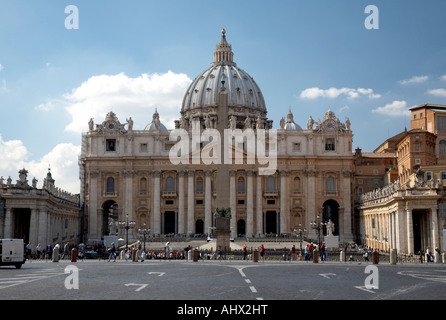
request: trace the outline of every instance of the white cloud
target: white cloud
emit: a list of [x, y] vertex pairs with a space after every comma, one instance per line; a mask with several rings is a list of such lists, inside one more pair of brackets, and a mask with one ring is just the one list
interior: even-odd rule
[[380, 98], [382, 95], [373, 93], [373, 89], [367, 88], [369, 89], [361, 88], [356, 89], [352, 88], [336, 88], [332, 87], [328, 89], [321, 89], [317, 87], [313, 87], [304, 90], [301, 92], [300, 97], [306, 99], [314, 99], [322, 97], [323, 98], [336, 98], [343, 95], [350, 99], [354, 99], [360, 96], [367, 96], [370, 98]]
[[441, 80], [446, 81], [446, 74], [442, 76], [441, 75]]
[[0, 66], [0, 71], [4, 69], [3, 65], [1, 63]]
[[87, 131], [89, 118], [94, 118], [94, 123], [102, 123], [107, 113], [113, 111], [118, 117], [122, 124], [130, 116], [135, 122], [134, 129], [142, 129], [151, 122], [155, 107], [157, 107], [161, 121], [167, 128], [174, 128], [174, 120], [180, 117], [179, 110], [185, 93], [192, 80], [186, 75], [169, 71], [163, 74], [143, 74], [135, 78], [129, 77], [123, 73], [112, 75], [100, 75], [91, 77], [69, 93], [64, 95], [66, 106], [65, 108], [72, 118], [65, 130], [79, 133]]
[[429, 78], [428, 76], [413, 76], [411, 78], [399, 81], [399, 83], [404, 85], [409, 84], [414, 84], [426, 82]]
[[46, 112], [51, 110], [54, 109], [55, 105], [53, 101], [48, 101], [50, 102], [40, 104], [37, 106], [35, 106], [35, 109]]
[[446, 89], [442, 88], [437, 88], [439, 89], [433, 89], [428, 91], [429, 94], [442, 97], [446, 97]]
[[31, 155], [21, 140], [16, 140], [4, 141], [0, 135], [0, 154], [2, 154], [2, 161], [0, 161], [0, 174], [5, 180], [10, 176], [14, 184], [18, 179], [18, 171], [24, 168], [28, 171], [28, 183], [31, 184], [32, 179], [35, 178], [38, 180], [37, 188], [41, 188], [43, 184], [43, 180], [46, 176], [48, 170], [48, 166], [50, 166], [53, 179], [56, 179], [55, 185], [63, 190], [74, 193], [79, 193], [80, 185], [78, 166], [78, 158], [80, 151], [80, 146], [75, 146], [69, 143], [59, 144], [54, 147], [51, 151], [38, 160], [28, 160]]
[[405, 101], [393, 101], [393, 102], [382, 107], [379, 107], [373, 110], [372, 111], [372, 112], [386, 115], [391, 116], [397, 116], [410, 114], [410, 112], [407, 107], [407, 102]]

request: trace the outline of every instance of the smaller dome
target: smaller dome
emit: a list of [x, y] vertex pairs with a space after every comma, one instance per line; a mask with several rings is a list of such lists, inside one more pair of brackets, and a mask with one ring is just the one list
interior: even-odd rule
[[159, 119], [159, 115], [156, 108], [155, 107], [155, 112], [153, 115], [153, 117], [152, 122], [145, 127], [144, 130], [149, 131], [167, 131], [167, 128], [161, 123]]
[[285, 130], [302, 130], [302, 129], [299, 125], [295, 123], [293, 119], [293, 115], [290, 109], [287, 115], [287, 119], [285, 124], [284, 127]]

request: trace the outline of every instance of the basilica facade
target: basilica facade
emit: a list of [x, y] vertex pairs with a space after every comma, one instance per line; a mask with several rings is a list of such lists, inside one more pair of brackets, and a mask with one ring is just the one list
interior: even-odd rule
[[[161, 123], [158, 111], [154, 110], [152, 120], [143, 130], [134, 128], [130, 113], [125, 119], [120, 119], [111, 110], [99, 124], [90, 119], [88, 130], [82, 136], [82, 152], [80, 156], [81, 198], [85, 211], [84, 231], [89, 240], [101, 239], [104, 235], [117, 234], [122, 235], [124, 231], [118, 228], [120, 222], [135, 221], [135, 228], [129, 230], [131, 237], [137, 237], [138, 228], [149, 228], [152, 235], [175, 235], [184, 236], [210, 234], [215, 227], [214, 212], [217, 208], [217, 198], [223, 195], [216, 181], [219, 164], [202, 158], [195, 162], [195, 153], [208, 154], [213, 142], [203, 139], [203, 131], [217, 128], [218, 121], [225, 121], [229, 129], [252, 133], [256, 140], [262, 131], [266, 136], [265, 149], [275, 161], [274, 170], [265, 173], [262, 161], [250, 161], [250, 154], [257, 151], [248, 138], [231, 144], [229, 148], [243, 156], [241, 161], [230, 161], [228, 178], [229, 185], [227, 206], [231, 212], [231, 231], [233, 236], [254, 237], [293, 235], [305, 228], [309, 237], [315, 239], [326, 232], [325, 225], [330, 220], [333, 224], [333, 234], [346, 241], [353, 240], [353, 194], [354, 158], [352, 152], [352, 133], [348, 118], [342, 123], [330, 109], [324, 114], [317, 114], [306, 121], [304, 129], [295, 122], [291, 108], [282, 118], [278, 127], [274, 130], [261, 90], [252, 77], [235, 63], [232, 48], [223, 29], [220, 42], [216, 46], [213, 60], [208, 68], [198, 74], [185, 93], [182, 104], [179, 108], [179, 118], [173, 125], [176, 129], [169, 130]], [[175, 130], [193, 136], [186, 156], [190, 161], [178, 163], [172, 160], [172, 151], [178, 141], [171, 137]], [[227, 119], [219, 119], [219, 110], [226, 107]], [[193, 140], [194, 132], [199, 132], [202, 136]]]

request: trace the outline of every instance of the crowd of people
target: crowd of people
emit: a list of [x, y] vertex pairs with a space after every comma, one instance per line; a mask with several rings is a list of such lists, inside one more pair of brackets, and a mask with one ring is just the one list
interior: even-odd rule
[[37, 260], [51, 260], [53, 255], [53, 251], [57, 250], [61, 259], [70, 259], [71, 255], [71, 251], [75, 246], [71, 245], [70, 242], [62, 243], [58, 242], [54, 243], [50, 242], [47, 246], [42, 246], [39, 242], [36, 247], [33, 247], [31, 242], [27, 242], [29, 243], [25, 245], [24, 251], [25, 255], [25, 259], [30, 261], [34, 259]]

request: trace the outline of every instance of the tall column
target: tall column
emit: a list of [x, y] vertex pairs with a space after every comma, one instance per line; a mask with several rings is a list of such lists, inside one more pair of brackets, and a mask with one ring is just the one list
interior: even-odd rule
[[153, 170], [155, 171], [152, 171], [153, 183], [153, 218], [152, 216], [153, 221], [152, 226], [153, 224], [153, 233], [156, 234], [161, 234], [161, 222], [160, 203], [161, 199], [160, 182], [161, 171], [157, 170]]
[[256, 230], [253, 231], [257, 234], [263, 233], [263, 223], [262, 209], [263, 211], [262, 204], [263, 199], [262, 184], [262, 177], [257, 171], [256, 184]]
[[279, 233], [287, 233], [288, 229], [287, 227], [288, 225], [288, 220], [289, 212], [287, 202], [288, 197], [287, 186], [287, 179], [288, 171], [286, 170], [280, 170], [280, 228]]
[[99, 190], [98, 181], [100, 175], [98, 170], [91, 170], [90, 173], [89, 200], [88, 209], [88, 220], [89, 222], [88, 239], [93, 240], [99, 239], [98, 228], [98, 194]]
[[247, 178], [247, 191], [246, 196], [247, 194], [247, 216], [246, 231], [246, 235], [250, 237], [251, 237], [254, 232], [253, 229], [253, 177], [254, 171], [252, 170], [246, 170]]
[[39, 228], [38, 219], [38, 213], [36, 208], [31, 208], [30, 224], [29, 239], [34, 247], [38, 244], [38, 235], [39, 231], [38, 226]]
[[4, 230], [3, 237], [6, 238], [12, 238], [12, 209], [10, 208], [6, 208], [6, 213], [4, 223]]
[[405, 245], [405, 239], [404, 234], [405, 234], [403, 226], [404, 226], [404, 208], [398, 208], [396, 214], [396, 226], [395, 224], [396, 232], [396, 249], [400, 252], [406, 252], [407, 254], [407, 249]]
[[[136, 217], [134, 216], [133, 203], [132, 205], [133, 199], [133, 177], [135, 173], [135, 171], [131, 170], [124, 170], [123, 172], [124, 184], [124, 213], [129, 215], [129, 220], [132, 221], [136, 221]], [[136, 230], [138, 229], [134, 229], [132, 230]]]
[[231, 217], [230, 226], [232, 230], [236, 235], [237, 231], [237, 227], [236, 223], [237, 219], [236, 206], [236, 193], [237, 187], [236, 182], [237, 184], [236, 178], [236, 174], [237, 170], [233, 169], [231, 169], [230, 171], [229, 169], [230, 185], [230, 194], [229, 205], [231, 209]]
[[194, 178], [195, 170], [188, 170], [188, 190], [187, 211], [187, 234], [189, 234], [194, 232], [194, 191], [195, 193], [194, 186]]
[[185, 197], [184, 178], [186, 171], [184, 170], [180, 170], [179, 173], [178, 187], [179, 191], [178, 208], [178, 233], [180, 234], [184, 234], [185, 232], [185, 209], [184, 211]]
[[343, 196], [344, 210], [344, 218], [343, 225], [344, 229], [343, 238], [348, 241], [353, 240], [352, 227], [351, 223], [352, 219], [351, 205], [352, 203], [351, 180], [352, 170], [343, 170], [343, 178], [342, 189], [341, 191]]
[[431, 239], [432, 246], [431, 248], [433, 253], [437, 247], [441, 247], [439, 245], [439, 233], [438, 224], [437, 209], [435, 206], [431, 208], [431, 226], [432, 240]]
[[210, 229], [209, 229], [212, 225], [212, 210], [211, 206], [212, 196], [212, 170], [205, 170], [205, 211], [204, 216], [205, 214], [204, 229], [204, 233], [209, 233]]
[[406, 237], [407, 245], [408, 254], [413, 254], [414, 252], [414, 243], [413, 228], [413, 224], [412, 209], [408, 207], [407, 209], [406, 207], [406, 225], [407, 239]]
[[40, 209], [39, 210], [39, 229], [38, 242], [40, 242], [43, 248], [47, 246], [49, 242], [48, 233], [48, 213], [46, 208], [42, 208]]
[[[306, 205], [305, 224], [303, 227], [310, 231], [311, 231], [310, 224], [311, 220], [316, 220], [317, 213], [315, 196], [316, 194], [316, 186], [315, 184], [316, 176], [319, 170], [309, 169], [304, 171], [307, 182], [307, 189], [305, 190], [306, 198]], [[313, 233], [316, 235], [316, 232]]]

